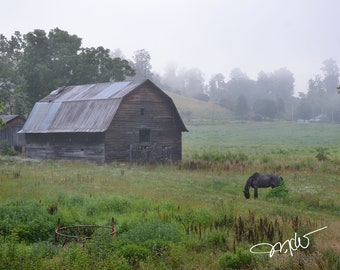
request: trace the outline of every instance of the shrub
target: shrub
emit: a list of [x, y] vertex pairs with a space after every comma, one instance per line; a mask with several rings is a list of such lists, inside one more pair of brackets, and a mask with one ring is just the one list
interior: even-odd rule
[[159, 240], [175, 242], [179, 242], [181, 239], [181, 234], [172, 224], [168, 223], [164, 223], [160, 221], [145, 221], [137, 224], [132, 228], [125, 232], [120, 235], [120, 240], [128, 241], [132, 241], [136, 243], [140, 243], [144, 242], [148, 240]]
[[322, 147], [317, 147], [314, 149], [318, 152], [317, 153], [316, 157], [318, 161], [323, 161], [328, 160], [328, 157], [330, 153], [329, 152], [328, 148]]
[[131, 266], [138, 266], [139, 262], [144, 261], [150, 256], [150, 254], [149, 250], [145, 247], [140, 246], [136, 244], [130, 244], [123, 247], [118, 251], [118, 255], [123, 256], [128, 262]]
[[55, 227], [50, 215], [48, 213], [40, 204], [31, 202], [14, 202], [0, 206], [0, 227], [3, 235], [7, 236], [12, 235], [16, 235], [21, 241], [25, 241], [31, 243], [50, 239], [52, 237]]
[[143, 246], [147, 248], [151, 253], [152, 256], [155, 257], [162, 256], [166, 251], [170, 250], [170, 243], [166, 241], [160, 240], [147, 240], [147, 241], [143, 243]]
[[289, 191], [286, 185], [284, 180], [282, 179], [279, 186], [270, 190], [270, 191], [266, 196], [267, 200], [269, 198], [286, 198], [288, 194]]
[[246, 251], [239, 249], [234, 253], [227, 253], [222, 256], [219, 260], [219, 269], [223, 270], [226, 269], [238, 269], [249, 268], [251, 265], [251, 255], [248, 250]]
[[7, 141], [1, 141], [0, 144], [0, 154], [3, 155], [7, 155], [12, 156], [17, 154], [11, 147]]
[[227, 244], [227, 236], [225, 231], [213, 231], [213, 232], [209, 234], [206, 241], [205, 242], [205, 246], [214, 250], [218, 250], [227, 251], [229, 248]]

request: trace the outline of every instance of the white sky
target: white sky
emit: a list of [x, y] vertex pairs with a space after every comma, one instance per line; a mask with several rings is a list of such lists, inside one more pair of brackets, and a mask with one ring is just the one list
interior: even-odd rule
[[84, 48], [102, 46], [111, 50], [119, 48], [129, 60], [137, 49], [145, 49], [150, 53], [153, 71], [162, 74], [168, 63], [174, 63], [180, 68], [198, 68], [203, 72], [207, 82], [213, 74], [222, 73], [228, 78], [232, 68], [239, 68], [254, 80], [260, 71], [271, 72], [284, 66], [293, 73], [296, 81], [295, 92], [307, 91], [307, 80], [321, 73], [320, 69], [325, 59], [333, 58], [340, 69], [340, 0], [334, 0], [95, 0], [13, 0], [7, 1], [3, 0], [0, 4], [0, 32], [9, 38], [17, 29], [22, 35], [37, 29], [48, 31], [57, 27], [82, 38]]

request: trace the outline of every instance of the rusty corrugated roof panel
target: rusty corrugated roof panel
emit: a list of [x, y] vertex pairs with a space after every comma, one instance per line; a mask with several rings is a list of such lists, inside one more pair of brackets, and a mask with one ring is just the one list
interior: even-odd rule
[[41, 133], [76, 132], [104, 132], [109, 126], [120, 104], [123, 97], [135, 89], [145, 81], [125, 81], [121, 82], [117, 82], [93, 84], [82, 85], [61, 87], [53, 91], [47, 96], [35, 104], [21, 132], [22, 133]]
[[0, 118], [5, 124], [9, 122], [19, 116], [17, 115], [0, 115]]

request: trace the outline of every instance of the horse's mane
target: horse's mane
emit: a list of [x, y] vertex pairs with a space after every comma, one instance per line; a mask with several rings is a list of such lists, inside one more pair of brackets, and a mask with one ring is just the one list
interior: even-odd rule
[[244, 190], [247, 191], [249, 191], [249, 189], [251, 185], [254, 178], [260, 174], [257, 172], [254, 173], [254, 174], [249, 177], [245, 185], [245, 186]]

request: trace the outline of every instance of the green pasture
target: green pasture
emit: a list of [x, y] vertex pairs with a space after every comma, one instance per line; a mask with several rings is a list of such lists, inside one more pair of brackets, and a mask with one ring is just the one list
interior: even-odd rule
[[275, 149], [286, 149], [293, 153], [297, 151], [305, 152], [315, 147], [327, 147], [332, 148], [335, 154], [340, 146], [340, 125], [324, 123], [313, 123], [307, 124], [303, 123], [278, 121], [258, 122], [236, 121], [226, 121], [221, 123], [221, 122], [202, 125], [188, 125], [189, 133], [183, 133], [183, 141], [184, 155], [187, 156], [194, 152], [205, 150], [218, 151], [229, 151], [227, 150], [250, 152], [258, 150], [265, 153], [269, 151], [275, 151]]
[[[243, 122], [229, 121], [200, 124], [194, 121], [187, 125], [189, 132], [183, 134], [183, 162], [174, 164], [133, 164], [113, 163], [103, 165], [81, 162], [34, 160], [19, 156], [0, 156], [0, 269], [340, 269], [340, 253], [340, 126], [329, 124], [301, 124], [289, 122]], [[59, 218], [63, 226], [83, 224], [110, 225], [111, 217], [115, 219], [117, 234], [115, 239], [104, 233], [97, 233], [85, 244], [68, 243], [64, 246], [55, 244], [54, 233]], [[248, 251], [252, 245], [262, 242], [273, 243], [293, 238], [296, 231], [300, 236], [324, 226], [328, 228], [314, 234], [307, 250], [300, 248], [291, 256], [287, 254], [276, 254], [272, 259], [266, 254], [252, 254]], [[259, 189], [259, 200], [244, 198], [242, 190], [248, 177], [255, 171], [266, 173], [277, 173], [283, 176], [288, 193], [273, 193], [268, 189]]]

